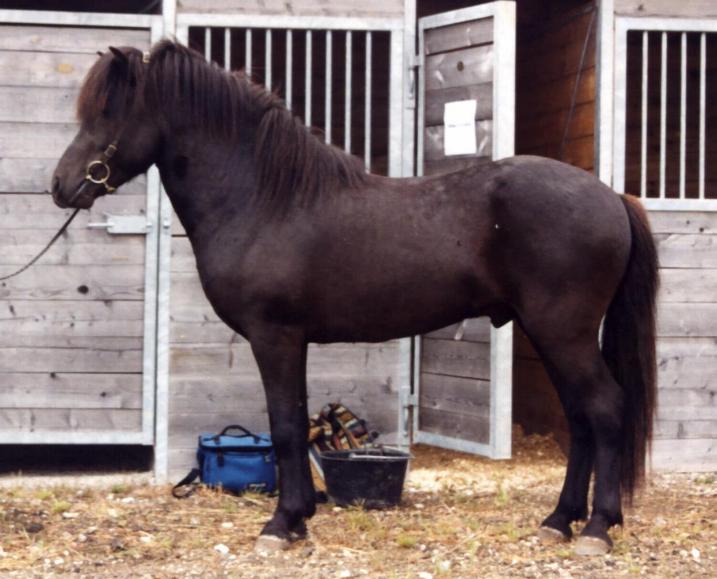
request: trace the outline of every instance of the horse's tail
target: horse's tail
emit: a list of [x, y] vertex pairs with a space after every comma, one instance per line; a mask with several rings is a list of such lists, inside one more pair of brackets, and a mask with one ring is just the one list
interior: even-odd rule
[[656, 405], [656, 341], [655, 318], [656, 296], [659, 283], [658, 274], [658, 255], [644, 208], [636, 198], [628, 195], [622, 195], [630, 225], [632, 242], [627, 268], [615, 296], [608, 309], [604, 323], [602, 351], [607, 364], [617, 382], [624, 391], [623, 433], [624, 439], [621, 455], [621, 488], [628, 502], [632, 500], [635, 488], [643, 480], [646, 456], [651, 443], [653, 418]]

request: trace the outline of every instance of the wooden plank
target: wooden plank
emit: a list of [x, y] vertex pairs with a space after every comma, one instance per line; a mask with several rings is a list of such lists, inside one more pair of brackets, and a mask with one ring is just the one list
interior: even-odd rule
[[[518, 118], [521, 147], [528, 148], [537, 147], [548, 144], [560, 143], [565, 133], [565, 127], [569, 113], [569, 107], [563, 110], [535, 115], [526, 112], [523, 118]], [[568, 141], [595, 135], [595, 102], [589, 102], [576, 106], [568, 127]]]
[[463, 414], [459, 414], [426, 408], [422, 408], [419, 417], [419, 430], [475, 442], [488, 443], [490, 436], [490, 422], [486, 418]]
[[660, 285], [659, 302], [662, 303], [717, 302], [717, 269], [686, 269], [662, 268], [659, 273], [660, 277]]
[[654, 234], [670, 233], [679, 234], [702, 234], [717, 235], [717, 212], [701, 212], [649, 211], [649, 218], [650, 224]]
[[[72, 209], [61, 209], [55, 205], [50, 196], [45, 194], [22, 193], [24, 194], [0, 194], [0, 231], [7, 234], [17, 232], [14, 230], [35, 230], [44, 229], [56, 231], [69, 216]], [[116, 194], [100, 197], [89, 211], [82, 211], [78, 214], [68, 230], [68, 236], [79, 230], [86, 233], [88, 222], [103, 222], [105, 213], [116, 215], [135, 215], [144, 212], [146, 204], [146, 196], [144, 191], [140, 194]], [[94, 230], [85, 234], [84, 240], [97, 239], [99, 243], [105, 243], [101, 240], [111, 236], [102, 230]], [[145, 236], [138, 236], [141, 240]]]
[[668, 268], [717, 268], [717, 236], [713, 235], [671, 234], [656, 234], [655, 239], [657, 244], [661, 266]]
[[143, 337], [85, 336], [78, 334], [47, 333], [49, 334], [33, 335], [21, 334], [12, 336], [0, 335], [0, 348], [20, 348], [67, 349], [107, 349], [138, 350], [142, 348]]
[[[424, 131], [424, 158], [428, 161], [434, 161], [446, 158], [444, 152], [444, 139], [445, 129], [443, 125], [426, 127]], [[488, 156], [492, 154], [493, 140], [492, 141], [493, 125], [493, 121], [489, 120], [475, 122], [475, 128], [477, 147], [477, 153], [470, 156]]]
[[34, 86], [57, 87], [80, 87], [85, 75], [97, 58], [97, 54], [85, 54], [50, 52], [27, 52], [7, 50], [0, 50], [0, 78], [4, 86]]
[[142, 409], [142, 377], [138, 374], [99, 374], [33, 373], [29, 374], [17, 373], [8, 373], [2, 375], [3, 387], [0, 391], [0, 408], [61, 408], [84, 409], [96, 408], [121, 409]]
[[425, 91], [444, 89], [454, 87], [476, 85], [493, 82], [493, 66], [494, 58], [492, 45], [476, 47], [428, 56], [425, 62]]
[[657, 345], [658, 384], [661, 389], [714, 389], [714, 378], [717, 374], [717, 342], [712, 338], [659, 338]]
[[0, 347], [0, 373], [86, 372], [101, 373], [138, 373], [142, 371], [142, 349], [141, 340], [136, 338], [93, 338], [77, 345], [50, 347]]
[[74, 138], [78, 130], [78, 124], [63, 123], [0, 122], [0, 157], [7, 158], [60, 158], [64, 151]]
[[[258, 375], [254, 376], [210, 375], [198, 378], [170, 376], [170, 387], [172, 394], [170, 398], [170, 415], [177, 413], [197, 412], [201, 413], [222, 412], [229, 408], [237, 408], [237, 412], [266, 412], [266, 401], [261, 380]], [[308, 394], [311, 408], [320, 407], [328, 401], [353, 396], [364, 408], [374, 400], [378, 404], [386, 404], [389, 397], [395, 397], [397, 392], [395, 383], [358, 375], [338, 382], [332, 378], [318, 377], [312, 378], [308, 384]]]
[[616, 14], [635, 16], [660, 16], [675, 17], [698, 18], [700, 19], [717, 17], [717, 6], [713, 0], [691, 0], [684, 2], [676, 2], [673, 0], [614, 0], [614, 10]]
[[[187, 312], [183, 315], [189, 320], [197, 320], [202, 318], [196, 315], [203, 316], [207, 309], [211, 307], [204, 293], [196, 269], [192, 272], [178, 272], [172, 271], [171, 276], [171, 293], [172, 299], [171, 304], [172, 312]], [[209, 319], [209, 321], [215, 321], [219, 319], [213, 315]]]
[[171, 247], [171, 265], [172, 273], [194, 273], [198, 277], [196, 265], [196, 259], [190, 242], [187, 237], [173, 237]]
[[116, 46], [131, 46], [143, 49], [149, 47], [150, 40], [148, 31], [139, 29], [131, 29], [113, 28], [110, 32], [106, 29], [85, 27], [80, 28], [69, 27], [0, 25], [0, 50], [43, 52], [82, 53], [97, 57], [96, 50], [105, 50], [109, 41], [108, 34], [111, 34], [111, 43]]
[[525, 11], [518, 16], [523, 22], [523, 31], [524, 41], [518, 45], [518, 50], [525, 59], [521, 49], [523, 47], [532, 54], [538, 46], [547, 52], [566, 50], [573, 46], [583, 44], [591, 14], [585, 10], [585, 5], [579, 6], [572, 10], [561, 7], [550, 13], [546, 13], [545, 7], [537, 2], [531, 6], [526, 6], [524, 10], [536, 9], [538, 13], [532, 18], [528, 19]]
[[419, 405], [419, 415], [425, 409], [449, 412], [457, 414], [466, 414], [486, 419], [490, 418], [490, 382], [486, 380], [480, 380], [437, 375], [423, 373], [421, 379]]
[[333, 0], [329, 2], [317, 2], [313, 0], [213, 0], [210, 4], [204, 0], [181, 0], [177, 6], [178, 13], [186, 12], [191, 13], [203, 13], [263, 15], [295, 15], [299, 14], [303, 16], [402, 17], [404, 12], [404, 5], [403, 0], [364, 0], [357, 2], [350, 0]]
[[[308, 378], [333, 379], [337, 381], [348, 380], [357, 375], [386, 382], [390, 377], [392, 382], [406, 378], [399, 375], [403, 368], [400, 346], [398, 340], [375, 344], [311, 344], [309, 348], [308, 365]], [[202, 377], [210, 373], [217, 375], [229, 374], [236, 377], [258, 376], [258, 370], [249, 345], [245, 342], [220, 344], [174, 344], [170, 352], [170, 372], [178, 378]]]
[[715, 389], [691, 389], [681, 388], [677, 389], [667, 388], [659, 388], [658, 397], [657, 420], [672, 420], [679, 421], [700, 420], [713, 421], [717, 431], [717, 384]]
[[424, 34], [424, 46], [426, 55], [463, 48], [492, 43], [493, 37], [494, 19], [490, 17], [426, 30]]
[[123, 336], [118, 338], [114, 336], [100, 336], [64, 335], [59, 333], [49, 334], [27, 335], [22, 334], [11, 336], [6, 335], [0, 336], [0, 348], [15, 348], [19, 349], [26, 348], [34, 349], [39, 348], [45, 349], [100, 350], [142, 350], [143, 336]]
[[[22, 275], [0, 283], [0, 300], [46, 300], [50, 299], [67, 300], [142, 300], [144, 291], [144, 267], [135, 265], [91, 266], [57, 265], [45, 265], [38, 263], [26, 271]], [[0, 266], [0, 276], [12, 273], [17, 266]]]
[[[536, 115], [546, 112], [563, 110], [571, 102], [575, 81], [575, 76], [571, 75], [540, 87], [521, 95], [518, 105], [520, 110], [531, 111]], [[576, 105], [595, 101], [595, 67], [590, 67], [583, 72], [576, 96]]]
[[[0, 192], [43, 193], [51, 186], [52, 176], [58, 162], [58, 158], [47, 158], [43, 159], [33, 158], [0, 158]], [[146, 192], [146, 182], [143, 176], [124, 184], [119, 190], [117, 194], [142, 194]]]
[[255, 412], [238, 408], [225, 409], [222, 413], [210, 412], [206, 413], [190, 411], [191, 412], [171, 414], [169, 424], [169, 447], [174, 449], [183, 448], [193, 449], [196, 454], [197, 438], [200, 433], [219, 433], [226, 425], [238, 423], [250, 430], [256, 432], [269, 432], [268, 415], [264, 412]]
[[424, 338], [422, 342], [422, 350], [421, 368], [422, 374], [427, 373], [469, 378], [490, 379], [490, 348], [487, 344], [463, 342], [450, 340]]
[[142, 424], [142, 415], [141, 410], [119, 409], [15, 409], [0, 408], [0, 430], [11, 430], [15, 432], [31, 432], [42, 431], [75, 432], [84, 430], [103, 431], [140, 431]]
[[491, 156], [478, 157], [470, 156], [453, 156], [451, 157], [435, 160], [429, 160], [424, 162], [424, 175], [430, 175], [445, 174], [470, 168], [483, 164], [491, 162]]
[[170, 387], [172, 394], [169, 400], [169, 412], [170, 416], [192, 413], [208, 414], [213, 413], [220, 414], [234, 408], [237, 413], [247, 413], [258, 414], [267, 412], [266, 401], [261, 381], [257, 378], [249, 378], [233, 379], [229, 376], [207, 379], [184, 379], [176, 380], [170, 377]]
[[[475, 342], [490, 343], [490, 320], [486, 317], [465, 320], [465, 325], [462, 330], [462, 336], [461, 341], [470, 342]], [[453, 340], [457, 332], [464, 323], [459, 323], [425, 334], [425, 337], [432, 338], [437, 338]]]
[[[145, 260], [145, 243], [144, 236], [125, 236], [119, 237], [108, 235], [102, 230], [93, 232], [96, 237], [114, 237], [114, 243], [72, 243], [68, 241], [57, 243], [42, 256], [41, 263], [45, 265], [118, 265], [143, 265]], [[39, 237], [37, 231], [11, 230], [11, 232], [0, 232], [0, 265], [22, 265], [27, 263], [45, 247], [47, 242]]]
[[[520, 90], [525, 90], [566, 77], [575, 76], [582, 63], [583, 70], [594, 66], [596, 54], [595, 45], [595, 29], [594, 27], [583, 62], [583, 47], [591, 15], [587, 13], [557, 29], [539, 31], [532, 37], [529, 29], [524, 31], [522, 39], [517, 48], [517, 76], [516, 81]], [[537, 69], [540, 73], [536, 74]]]
[[491, 119], [493, 114], [493, 83], [487, 83], [476, 85], [455, 87], [430, 91], [426, 91], [425, 98], [426, 105], [424, 115], [424, 122], [425, 126], [443, 125], [444, 119], [444, 107], [447, 102], [466, 100], [477, 100], [475, 120]]
[[521, 146], [517, 152], [519, 154], [530, 154], [543, 156], [561, 160], [565, 162], [587, 170], [591, 170], [594, 163], [594, 153], [595, 143], [594, 136], [590, 135], [588, 136], [566, 141], [562, 159], [560, 159], [560, 143], [557, 141], [550, 144], [524, 149]]
[[170, 326], [170, 344], [193, 344], [212, 343], [245, 342], [244, 338], [237, 334], [222, 322], [218, 320], [214, 322], [179, 322], [172, 318]]
[[713, 438], [702, 439], [658, 440], [653, 441], [650, 465], [654, 470], [688, 472], [708, 472], [717, 471], [717, 440]]
[[717, 303], [660, 303], [658, 307], [657, 326], [658, 337], [717, 337]]
[[12, 340], [21, 337], [80, 337], [143, 337], [144, 304], [140, 301], [60, 301], [50, 299], [45, 301], [26, 301], [20, 300], [0, 301], [0, 343], [12, 346]]
[[54, 123], [76, 123], [76, 102], [79, 90], [75, 88], [0, 86], [0, 122]]
[[717, 420], [698, 420], [689, 418], [684, 420], [660, 420], [656, 421], [654, 429], [654, 438], [671, 440], [680, 439], [717, 439]]

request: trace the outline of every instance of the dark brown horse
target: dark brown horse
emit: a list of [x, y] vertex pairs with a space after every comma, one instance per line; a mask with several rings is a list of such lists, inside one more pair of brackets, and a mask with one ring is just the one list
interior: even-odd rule
[[[169, 197], [191, 241], [204, 290], [221, 319], [250, 341], [263, 380], [280, 473], [280, 494], [277, 509], [263, 530], [258, 544], [280, 547], [306, 533], [305, 520], [316, 512], [307, 454], [306, 360], [308, 342], [379, 341], [424, 333], [471, 317], [488, 316], [496, 327], [514, 319], [532, 340], [558, 390], [569, 424], [572, 439], [565, 482], [557, 507], [540, 528], [543, 538], [570, 538], [572, 521], [588, 518], [588, 485], [595, 472], [593, 510], [577, 544], [578, 552], [606, 552], [611, 544], [607, 529], [622, 522], [621, 495], [630, 498], [641, 477], [650, 436], [655, 400], [654, 310], [658, 263], [646, 216], [637, 201], [614, 193], [589, 173], [555, 161], [534, 157], [516, 157], [442, 176], [392, 179], [365, 173], [359, 161], [315, 138], [278, 98], [239, 75], [228, 74], [180, 44], [164, 41], [155, 46], [148, 60], [136, 48], [113, 49], [99, 59], [87, 76], [78, 105], [81, 129], [58, 164], [51, 188], [57, 205], [90, 208], [94, 200], [156, 164]], [[598, 334], [604, 317], [602, 351]]]

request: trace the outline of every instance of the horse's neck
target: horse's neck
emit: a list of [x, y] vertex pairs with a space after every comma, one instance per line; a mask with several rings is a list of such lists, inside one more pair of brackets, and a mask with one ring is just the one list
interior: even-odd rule
[[242, 218], [256, 186], [256, 173], [253, 157], [253, 149], [250, 144], [241, 142], [233, 144], [210, 142], [197, 134], [168, 140], [158, 165], [164, 187], [181, 222], [193, 243], [203, 235], [216, 230], [229, 222], [236, 222]]

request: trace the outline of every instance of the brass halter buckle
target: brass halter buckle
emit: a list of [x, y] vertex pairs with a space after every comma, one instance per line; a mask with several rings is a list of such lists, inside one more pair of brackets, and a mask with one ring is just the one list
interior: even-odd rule
[[[87, 166], [85, 179], [93, 183], [103, 185], [108, 193], [114, 192], [117, 189], [107, 184], [111, 174], [110, 168], [107, 162], [114, 154], [117, 150], [116, 144], [112, 142], [103, 153], [102, 159], [92, 161]], [[99, 167], [103, 170], [104, 174], [100, 173], [96, 174], [95, 168]]]

